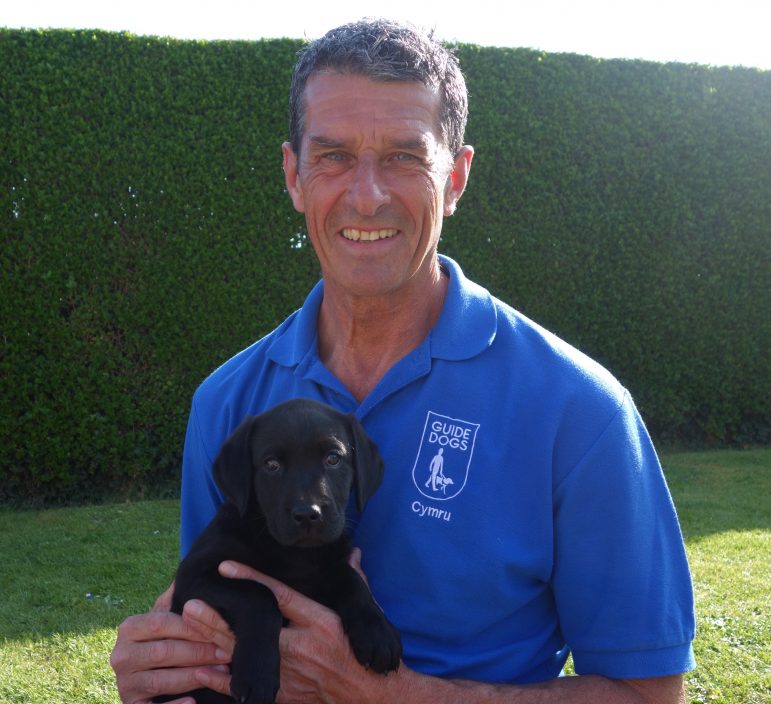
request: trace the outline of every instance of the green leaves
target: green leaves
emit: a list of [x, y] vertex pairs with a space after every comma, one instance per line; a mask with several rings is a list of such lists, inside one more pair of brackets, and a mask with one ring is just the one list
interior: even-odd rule
[[67, 500], [171, 480], [177, 473], [190, 398], [198, 382], [225, 359], [269, 330], [298, 305], [318, 276], [310, 251], [293, 251], [288, 242], [299, 230], [296, 216], [283, 192], [280, 145], [283, 135], [289, 73], [299, 43], [192, 43], [99, 32], [34, 32], [0, 31], [0, 59], [8, 70], [0, 80], [3, 134], [0, 143], [3, 212], [0, 295], [2, 316], [0, 466], [0, 499]]
[[771, 344], [769, 253], [771, 239], [771, 72], [630, 61], [603, 61], [589, 57], [461, 46], [458, 51], [472, 97], [467, 139], [477, 151], [468, 189], [456, 216], [445, 223], [443, 250], [456, 257], [473, 277], [490, 286], [495, 293], [606, 364], [630, 388], [658, 440], [677, 443], [744, 444], [769, 442], [771, 377], [766, 350]]

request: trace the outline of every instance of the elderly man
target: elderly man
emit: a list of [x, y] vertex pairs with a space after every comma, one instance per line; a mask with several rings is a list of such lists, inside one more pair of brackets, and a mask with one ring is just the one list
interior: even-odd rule
[[[290, 141], [283, 145], [285, 182], [295, 208], [304, 213], [323, 276], [302, 307], [274, 331], [217, 369], [195, 393], [185, 445], [182, 496], [183, 555], [223, 501], [211, 478], [211, 464], [225, 438], [243, 418], [292, 397], [311, 397], [357, 415], [379, 446], [387, 467], [384, 481], [352, 531], [373, 593], [402, 635], [405, 655], [399, 671], [383, 676], [364, 670], [353, 658], [336, 615], [276, 581], [230, 562], [220, 567], [225, 576], [261, 580], [273, 589], [288, 624], [281, 633], [281, 703], [565, 702], [674, 704], [684, 700], [682, 673], [692, 667], [693, 605], [690, 578], [676, 516], [652, 445], [629, 395], [604, 369], [465, 278], [457, 263], [437, 253], [443, 218], [453, 214], [468, 180], [474, 150], [462, 143], [467, 111], [465, 84], [455, 57], [436, 41], [413, 28], [379, 19], [336, 28], [307, 48], [296, 65], [290, 97]], [[182, 617], [169, 613], [167, 593], [149, 614], [132, 617], [121, 626], [112, 661], [123, 702], [139, 704], [160, 693], [186, 692], [202, 685], [227, 693], [232, 637], [216, 613], [200, 602], [189, 602]], [[578, 677], [559, 677], [570, 651]]]

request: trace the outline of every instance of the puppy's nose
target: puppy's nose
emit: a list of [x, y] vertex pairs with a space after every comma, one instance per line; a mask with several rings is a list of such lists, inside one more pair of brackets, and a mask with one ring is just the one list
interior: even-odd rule
[[316, 504], [298, 504], [292, 509], [291, 514], [294, 521], [301, 525], [308, 525], [320, 522], [322, 518], [322, 512], [320, 507]]

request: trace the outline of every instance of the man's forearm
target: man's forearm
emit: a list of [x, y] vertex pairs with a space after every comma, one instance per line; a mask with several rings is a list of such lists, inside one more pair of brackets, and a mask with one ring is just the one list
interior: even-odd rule
[[401, 704], [423, 704], [427, 701], [451, 704], [596, 704], [600, 701], [604, 704], [683, 704], [685, 701], [682, 676], [629, 680], [615, 680], [597, 676], [580, 676], [560, 678], [533, 685], [501, 685], [459, 680], [444, 680], [423, 675], [406, 669], [389, 677], [390, 681], [381, 691], [383, 703], [397, 701]]

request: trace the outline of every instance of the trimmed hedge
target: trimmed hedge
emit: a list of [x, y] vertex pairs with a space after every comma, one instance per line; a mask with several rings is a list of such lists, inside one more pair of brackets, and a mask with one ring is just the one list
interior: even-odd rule
[[771, 72], [632, 61], [604, 61], [578, 56], [461, 47], [460, 58], [468, 76], [472, 111], [467, 138], [477, 149], [470, 190], [456, 220], [447, 224], [445, 250], [459, 256], [470, 273], [502, 297], [606, 364], [632, 391], [656, 438], [667, 443], [730, 444], [768, 443], [771, 414], [771, 334]]
[[[279, 143], [285, 139], [288, 84], [299, 41], [192, 42], [100, 32], [0, 30], [1, 95], [0, 370], [0, 500], [76, 500], [148, 486], [176, 477], [190, 398], [196, 385], [213, 367], [268, 331], [300, 304], [319, 274], [302, 222], [284, 191]], [[472, 92], [468, 139], [477, 149], [471, 182], [457, 215], [447, 220], [441, 249], [460, 261], [468, 273], [503, 298], [604, 362], [630, 387], [656, 436], [661, 440], [724, 444], [769, 442], [769, 243], [771, 232], [771, 73], [748, 70], [616, 61], [462, 45], [457, 48]]]
[[2, 384], [1, 495], [50, 497], [99, 492], [118, 483], [142, 485], [177, 470], [190, 397], [197, 383], [216, 365], [272, 327], [301, 302], [317, 271], [310, 249], [291, 246], [303, 223], [286, 204], [277, 139], [285, 130], [286, 92], [297, 42], [202, 44], [97, 32], [8, 32], [0, 34], [3, 110], [3, 229], [1, 303], [3, 327]]

